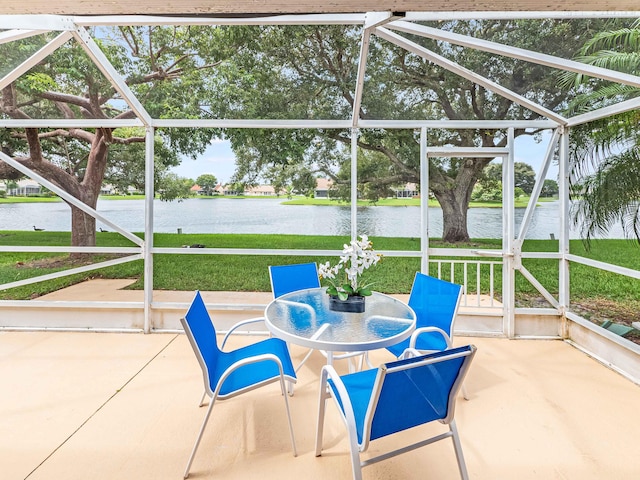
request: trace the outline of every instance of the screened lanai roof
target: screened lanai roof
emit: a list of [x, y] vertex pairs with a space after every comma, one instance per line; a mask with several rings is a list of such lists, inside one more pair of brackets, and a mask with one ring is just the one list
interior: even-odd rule
[[432, 12], [531, 11], [610, 11], [640, 10], [640, 6], [637, 0], [567, 0], [552, 2], [541, 2], [537, 0], [433, 0], [427, 3], [421, 0], [396, 0], [392, 2], [381, 0], [335, 0], [328, 2], [305, 0], [182, 0], [174, 2], [163, 0], [142, 0], [135, 2], [124, 0], [63, 0], [52, 2], [45, 0], [3, 0], [0, 13], [23, 14], [108, 15], [127, 14], [236, 14], [295, 13], [341, 13], [375, 11], [421, 11], [428, 10]]

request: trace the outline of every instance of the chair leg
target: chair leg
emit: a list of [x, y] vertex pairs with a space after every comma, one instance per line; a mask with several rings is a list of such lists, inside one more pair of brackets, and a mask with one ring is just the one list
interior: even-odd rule
[[[287, 396], [284, 392], [286, 388], [284, 379], [281, 375], [280, 379], [281, 389], [283, 393], [288, 421], [293, 452], [294, 457], [297, 457], [297, 452], [294, 434], [289, 405]], [[293, 383], [292, 382], [288, 384], [292, 387]]]
[[184, 475], [184, 479], [188, 478], [190, 469], [195, 456], [197, 450], [210, 416], [214, 403], [214, 399], [212, 398], [209, 405], [208, 409], [198, 435], [191, 454], [186, 467]]
[[461, 391], [462, 395], [465, 400], [469, 400], [469, 397], [465, 387], [464, 382], [461, 386]]
[[319, 397], [317, 426], [316, 431], [315, 452], [315, 456], [321, 456], [323, 436], [324, 419], [326, 406], [326, 399], [330, 396], [327, 392], [327, 384], [326, 382], [327, 378], [324, 370], [322, 373], [320, 385]]
[[354, 436], [355, 430], [352, 432], [349, 428], [349, 434], [350, 454], [352, 465], [353, 480], [362, 480], [362, 464], [360, 458], [360, 452], [357, 437]]
[[207, 395], [206, 391], [204, 391], [198, 406], [201, 407], [205, 405], [204, 401]]
[[452, 420], [449, 426], [452, 433], [452, 438], [455, 452], [462, 480], [467, 480], [469, 479], [463, 454], [462, 448], [457, 429], [455, 422], [455, 420]]

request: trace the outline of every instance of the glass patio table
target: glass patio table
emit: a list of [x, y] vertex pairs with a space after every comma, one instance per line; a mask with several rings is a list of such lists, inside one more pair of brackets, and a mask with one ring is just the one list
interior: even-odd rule
[[269, 303], [265, 310], [265, 323], [270, 332], [275, 336], [284, 340], [301, 346], [327, 352], [327, 364], [332, 364], [333, 352], [353, 352], [366, 351], [386, 347], [402, 341], [409, 337], [415, 329], [416, 319], [414, 311], [407, 305], [399, 300], [384, 294], [375, 292], [365, 298], [365, 312], [359, 313], [334, 311], [329, 308], [329, 297], [325, 287], [295, 291], [281, 296]]

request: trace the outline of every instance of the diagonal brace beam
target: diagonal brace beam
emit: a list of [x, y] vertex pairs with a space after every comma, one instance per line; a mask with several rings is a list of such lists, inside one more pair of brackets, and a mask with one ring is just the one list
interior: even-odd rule
[[512, 91], [445, 58], [403, 37], [392, 32], [385, 28], [376, 28], [375, 32], [378, 36], [427, 60], [469, 80], [489, 90], [541, 115], [557, 122], [559, 124], [564, 125], [568, 122], [566, 118]]

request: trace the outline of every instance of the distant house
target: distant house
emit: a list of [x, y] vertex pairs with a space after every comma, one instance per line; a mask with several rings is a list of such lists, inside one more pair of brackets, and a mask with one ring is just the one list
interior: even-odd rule
[[33, 180], [29, 179], [25, 179], [17, 181], [17, 187], [12, 189], [8, 190], [7, 194], [13, 196], [22, 196], [37, 195], [42, 193], [42, 188], [38, 183]]
[[190, 192], [193, 194], [198, 195], [202, 195], [205, 193], [203, 189], [199, 185], [195, 184], [190, 188]]
[[331, 179], [321, 178], [316, 178], [316, 186], [314, 194], [315, 198], [329, 198], [329, 191], [333, 183]]
[[244, 192], [240, 192], [234, 189], [233, 185], [229, 184], [222, 186], [224, 185], [218, 184], [220, 185], [216, 186], [215, 191], [223, 195], [228, 196], [235, 196], [240, 195]]
[[[244, 191], [244, 195], [251, 196], [271, 196], [276, 195], [275, 189], [270, 185], [257, 185], [257, 186], [246, 188]], [[284, 192], [280, 192], [281, 195]]]
[[116, 189], [113, 185], [109, 184], [105, 184], [101, 186], [100, 195], [113, 195], [117, 194], [117, 190]]
[[398, 189], [394, 189], [396, 198], [419, 198], [420, 196], [419, 192], [415, 183], [408, 183], [403, 187]]

